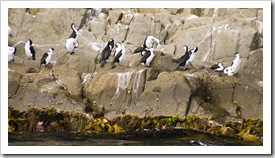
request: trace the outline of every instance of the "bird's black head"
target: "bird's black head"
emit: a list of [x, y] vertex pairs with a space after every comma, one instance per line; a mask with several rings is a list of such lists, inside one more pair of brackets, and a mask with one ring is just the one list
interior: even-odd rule
[[32, 45], [32, 41], [33, 40], [29, 39], [28, 38], [30, 45]]
[[194, 52], [197, 52], [198, 51], [198, 47], [197, 46], [194, 48]]
[[223, 63], [219, 62], [217, 63], [220, 67], [220, 65], [223, 66]]
[[236, 51], [235, 56], [235, 57], [239, 57], [240, 56], [238, 51], [237, 53]]
[[13, 54], [15, 54], [17, 50], [15, 46], [14, 48], [14, 50]]
[[114, 45], [114, 40], [111, 38], [108, 42], [109, 45]]
[[185, 48], [185, 52], [188, 52], [188, 46], [184, 45], [183, 46], [184, 50]]
[[54, 51], [54, 48], [49, 48], [53, 51]]
[[73, 22], [71, 25], [71, 27], [72, 29], [75, 25]]
[[117, 42], [115, 45], [116, 49], [117, 48], [122, 44], [119, 42]]

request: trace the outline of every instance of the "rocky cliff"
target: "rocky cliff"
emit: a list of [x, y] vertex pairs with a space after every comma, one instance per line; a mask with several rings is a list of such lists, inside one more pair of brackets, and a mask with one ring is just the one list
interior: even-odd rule
[[[24, 110], [33, 106], [43, 107], [54, 106], [59, 109], [76, 110], [93, 114], [101, 114], [110, 119], [114, 118], [123, 114], [135, 114], [139, 116], [177, 116], [184, 117], [188, 114], [193, 114], [203, 117], [207, 117], [219, 123], [229, 120], [240, 120], [250, 118], [261, 118], [263, 114], [263, 53], [262, 32], [263, 14], [261, 9], [194, 9], [183, 8], [165, 9], [148, 9], [144, 8], [134, 9], [113, 9], [109, 8], [95, 9], [52, 9], [31, 8], [27, 9], [9, 9], [9, 25], [12, 29], [12, 37], [9, 37], [9, 45], [16, 45], [17, 51], [13, 63], [9, 64], [9, 101], [9, 106]], [[125, 41], [126, 53], [124, 60], [114, 69], [110, 69], [111, 56], [103, 68], [99, 66], [100, 53], [111, 38], [116, 42]], [[162, 46], [155, 49], [155, 57], [150, 67], [145, 67], [139, 64], [140, 55], [132, 52], [140, 46], [148, 35], [152, 35], [160, 39]], [[214, 72], [208, 68], [213, 64], [219, 62], [223, 62], [225, 66], [229, 66], [234, 58], [235, 51], [239, 51], [242, 61], [241, 68], [237, 76], [227, 76], [222, 73]], [[187, 70], [175, 70], [178, 64], [173, 61], [183, 55], [183, 45], [187, 45], [190, 49], [198, 45], [199, 50], [192, 64], [194, 68]], [[70, 26], [74, 22], [79, 33], [79, 47], [75, 49], [75, 54], [69, 55], [64, 48], [66, 40], [72, 32]], [[36, 52], [37, 60], [27, 60], [24, 52], [24, 44], [19, 41], [26, 41], [31, 38]], [[51, 46], [55, 49], [52, 59], [53, 67], [40, 67], [40, 58]]]

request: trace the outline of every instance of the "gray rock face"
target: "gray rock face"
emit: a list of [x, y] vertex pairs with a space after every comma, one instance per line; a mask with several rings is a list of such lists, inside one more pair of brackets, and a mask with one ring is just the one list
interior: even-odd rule
[[9, 89], [8, 90], [8, 97], [10, 98], [14, 95], [16, 95], [16, 93], [20, 85], [20, 80], [22, 76], [23, 75], [19, 75], [21, 74], [14, 72], [16, 73], [12, 72], [9, 72], [8, 79], [9, 77], [8, 85]]
[[[44, 68], [38, 73], [26, 73], [21, 79], [19, 83], [19, 87], [14, 87], [18, 85], [18, 81], [13, 80], [18, 79], [14, 76], [18, 73], [11, 72], [9, 73], [14, 74], [9, 79], [9, 84], [12, 86], [9, 86], [9, 95], [11, 94], [9, 101], [9, 106], [16, 107], [21, 110], [25, 110], [29, 107], [37, 106], [42, 108], [48, 106], [56, 106], [57, 108], [65, 110], [66, 109], [83, 111], [84, 107], [83, 103], [78, 103], [74, 96], [70, 93], [73, 85], [69, 85], [78, 82], [73, 81], [68, 85], [69, 89], [60, 82], [55, 82], [50, 69]], [[72, 95], [68, 97], [67, 93]], [[70, 78], [66, 78], [66, 80], [70, 80]], [[66, 85], [66, 81], [65, 82]]]
[[[32, 38], [36, 52], [37, 60], [26, 60], [22, 43], [18, 44], [14, 62], [8, 65], [13, 71], [9, 71], [9, 105], [23, 110], [32, 105], [43, 107], [52, 105], [62, 109], [79, 110], [84, 112], [87, 107], [97, 108], [104, 107], [106, 116], [115, 117], [121, 114], [132, 113], [142, 116], [178, 115], [183, 117], [187, 114], [194, 114], [203, 117], [208, 117], [220, 123], [229, 120], [261, 117], [263, 109], [263, 27], [262, 10], [257, 9], [211, 8], [157, 8], [153, 9], [145, 8], [131, 9], [127, 8], [89, 9], [53, 9], [32, 8], [28, 9], [9, 9], [9, 25], [13, 30], [13, 36], [9, 38], [9, 44], [14, 45], [19, 42]], [[120, 65], [111, 70], [111, 63], [114, 57], [112, 52], [104, 67], [100, 67], [98, 62], [102, 51], [112, 37], [116, 43], [125, 40], [126, 54]], [[160, 39], [162, 47], [155, 48], [155, 56], [150, 67], [144, 67], [139, 62], [141, 54], [132, 54], [135, 49], [143, 44], [144, 40], [148, 35], [152, 35]], [[237, 76], [226, 76], [222, 73], [214, 72], [208, 68], [215, 63], [222, 62], [226, 67], [233, 62], [235, 51], [239, 51], [242, 62], [241, 68]], [[183, 55], [183, 45], [187, 45], [189, 49], [199, 46], [192, 64], [196, 69], [174, 71], [178, 64], [174, 61]], [[79, 33], [78, 41], [79, 45], [75, 50], [75, 54], [67, 54], [65, 48], [65, 42], [72, 32], [70, 25], [74, 22]], [[45, 68], [40, 66], [40, 58], [51, 46], [55, 49], [52, 59], [52, 65]]]
[[167, 73], [167, 72], [160, 73], [157, 79], [147, 82], [144, 91], [133, 106], [132, 104], [127, 111], [132, 112], [138, 112], [139, 115], [150, 115], [154, 116], [165, 115], [173, 115], [184, 116], [186, 113], [188, 105], [190, 100], [189, 100], [194, 90], [190, 86], [187, 79], [185, 77], [181, 72]]

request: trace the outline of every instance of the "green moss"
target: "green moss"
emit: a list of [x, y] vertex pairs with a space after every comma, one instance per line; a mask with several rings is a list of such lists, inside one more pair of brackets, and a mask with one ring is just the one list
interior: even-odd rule
[[97, 133], [120, 133], [126, 131], [116, 123], [113, 124], [109, 121], [104, 118], [99, 118], [91, 120], [91, 122], [86, 126], [85, 127], [86, 132], [90, 134]]
[[155, 124], [157, 124], [159, 120], [158, 118], [153, 118], [152, 122]]
[[164, 118], [165, 123], [167, 126], [171, 126], [175, 123], [175, 119], [172, 117], [168, 117]]
[[66, 132], [71, 131], [92, 133], [119, 133], [127, 131], [136, 131], [138, 128], [141, 132], [144, 129], [154, 130], [156, 128], [163, 130], [172, 127], [181, 127], [185, 129], [197, 130], [201, 130], [214, 135], [221, 135], [245, 140], [249, 141], [262, 136], [263, 132], [263, 123], [262, 119], [244, 119], [243, 122], [227, 122], [221, 126], [211, 124], [209, 118], [202, 118], [196, 115], [188, 115], [184, 118], [169, 116], [144, 117], [140, 117], [136, 115], [122, 115], [112, 120], [107, 120], [104, 116], [95, 118], [89, 117], [85, 114], [78, 111], [58, 110], [56, 108], [52, 107], [39, 108], [35, 107], [30, 108], [26, 111], [21, 112], [17, 109], [9, 108], [8, 118], [9, 116], [8, 128], [9, 132], [37, 132], [37, 124], [42, 122], [41, 126], [45, 127], [45, 132]]

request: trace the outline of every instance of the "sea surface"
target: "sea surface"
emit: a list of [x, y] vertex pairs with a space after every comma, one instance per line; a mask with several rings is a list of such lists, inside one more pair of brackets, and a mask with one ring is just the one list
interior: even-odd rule
[[116, 134], [89, 134], [72, 132], [68, 133], [25, 133], [15, 134], [9, 133], [8, 137], [8, 145], [11, 146], [263, 146], [263, 141], [253, 142], [243, 141], [243, 140], [218, 136], [197, 131], [188, 131], [181, 129], [170, 129], [161, 131], [157, 130], [150, 131], [148, 130], [131, 132], [127, 132]]

